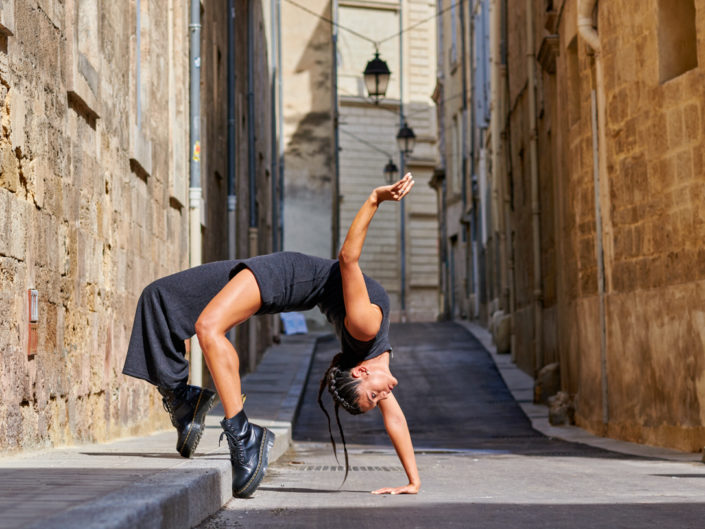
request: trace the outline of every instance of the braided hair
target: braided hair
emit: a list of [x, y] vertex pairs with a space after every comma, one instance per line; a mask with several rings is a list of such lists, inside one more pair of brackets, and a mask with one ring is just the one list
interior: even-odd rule
[[336, 445], [331, 428], [331, 418], [322, 401], [323, 390], [327, 388], [334, 401], [335, 416], [343, 444], [345, 460], [345, 475], [342, 483], [346, 481], [349, 471], [349, 459], [343, 431], [339, 416], [339, 410], [341, 406], [349, 413], [355, 415], [363, 413], [358, 404], [358, 389], [359, 379], [352, 376], [350, 371], [355, 365], [350, 363], [343, 353], [338, 353], [333, 359], [321, 380], [318, 395], [318, 403], [327, 418], [330, 438], [332, 443], [335, 457], [338, 463]]

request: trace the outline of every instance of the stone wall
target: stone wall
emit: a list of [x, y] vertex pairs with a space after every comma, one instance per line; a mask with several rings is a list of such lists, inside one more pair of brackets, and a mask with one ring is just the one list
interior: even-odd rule
[[[605, 318], [600, 319], [591, 94], [599, 86], [597, 60], [577, 32], [575, 0], [536, 5], [535, 44], [546, 53], [538, 57], [539, 156], [541, 172], [541, 237], [544, 320], [543, 343], [544, 359], [560, 358], [564, 389], [577, 394], [577, 422], [595, 432], [628, 440], [697, 451], [705, 443], [705, 345], [700, 297], [705, 286], [702, 203], [705, 193], [703, 158], [705, 111], [703, 102], [705, 41], [696, 37], [705, 33], [705, 1], [678, 2], [686, 11], [680, 14], [671, 3], [651, 0], [636, 4], [628, 1], [598, 2], [595, 21], [602, 49], [600, 58], [604, 67], [605, 112], [597, 118], [606, 135], [598, 194], [602, 215], [605, 276]], [[534, 367], [532, 326], [521, 323], [531, 319], [531, 254], [525, 243], [531, 210], [525, 199], [527, 147], [531, 132], [527, 125], [525, 49], [523, 4], [510, 11], [508, 23], [510, 115], [515, 209], [513, 223], [516, 235], [517, 291], [517, 363], [531, 373]], [[669, 32], [678, 36], [680, 44], [674, 49], [669, 43]], [[602, 373], [602, 357], [606, 358], [606, 378]], [[606, 347], [603, 352], [600, 339], [604, 332]]]
[[[0, 328], [0, 446], [2, 452], [135, 435], [169, 425], [156, 392], [148, 384], [121, 376], [137, 296], [150, 280], [188, 266], [186, 191], [188, 130], [188, 6], [174, 0], [91, 3], [72, 0], [27, 0], [3, 2], [0, 11], [0, 224], [0, 293], [3, 316]], [[29, 356], [28, 294], [30, 287], [39, 290], [39, 314], [36, 354]]]

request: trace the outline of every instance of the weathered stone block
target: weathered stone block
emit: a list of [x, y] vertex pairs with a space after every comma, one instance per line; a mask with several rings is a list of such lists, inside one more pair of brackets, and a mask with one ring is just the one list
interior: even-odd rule
[[554, 426], [569, 425], [575, 424], [575, 408], [574, 399], [567, 392], [560, 391], [553, 396], [548, 398], [549, 412], [549, 423]]
[[20, 186], [19, 165], [15, 152], [10, 144], [4, 141], [0, 141], [0, 186], [12, 192], [17, 192]]
[[560, 365], [557, 363], [551, 363], [542, 368], [537, 375], [534, 386], [534, 403], [547, 403], [548, 398], [556, 394], [560, 389]]
[[684, 142], [684, 137], [683, 114], [680, 107], [676, 107], [668, 110], [666, 116], [667, 126], [668, 146], [670, 150], [678, 147]]
[[9, 240], [8, 251], [8, 255], [20, 260], [24, 260], [26, 256], [28, 235], [31, 229], [31, 225], [29, 221], [29, 212], [28, 203], [23, 200], [19, 200], [14, 196], [9, 202], [9, 214], [7, 220], [9, 230], [6, 232]]
[[700, 117], [699, 119], [700, 113], [699, 104], [696, 103], [686, 104], [684, 108], [685, 130], [685, 139], [689, 142], [697, 141], [701, 136]]
[[13, 149], [20, 149], [20, 152], [26, 152], [25, 140], [26, 114], [25, 97], [16, 89], [11, 89], [8, 94], [7, 99], [7, 105], [10, 111], [10, 141]]

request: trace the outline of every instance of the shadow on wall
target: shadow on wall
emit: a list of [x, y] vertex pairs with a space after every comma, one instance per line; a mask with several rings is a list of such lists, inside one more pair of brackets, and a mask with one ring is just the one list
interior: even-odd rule
[[[298, 124], [286, 146], [287, 167], [296, 159], [300, 159], [306, 167], [310, 167], [313, 159], [317, 159], [321, 169], [328, 169], [319, 173], [311, 172], [310, 183], [316, 188], [329, 183], [331, 178], [330, 170], [333, 163], [333, 144], [331, 136], [333, 124], [332, 119], [332, 38], [330, 23], [319, 19], [294, 69], [294, 74], [309, 73], [308, 99], [306, 107], [310, 109], [306, 114], [296, 117]], [[330, 2], [325, 7], [325, 12], [330, 13]]]
[[[334, 150], [332, 108], [332, 60], [333, 56], [331, 24], [319, 18], [304, 47], [292, 42], [299, 55], [290, 59], [292, 66], [285, 69], [290, 72], [285, 82], [284, 96], [286, 121], [294, 126], [285, 146], [284, 159], [286, 178], [285, 188], [284, 245], [286, 250], [299, 251], [328, 258], [332, 253], [332, 202], [334, 179]], [[315, 328], [318, 321], [317, 315], [311, 314], [306, 317]], [[326, 2], [323, 13], [330, 13], [330, 2]], [[295, 15], [309, 17], [313, 16], [301, 11]], [[284, 34], [284, 43], [291, 38]], [[285, 48], [284, 63], [288, 59]]]

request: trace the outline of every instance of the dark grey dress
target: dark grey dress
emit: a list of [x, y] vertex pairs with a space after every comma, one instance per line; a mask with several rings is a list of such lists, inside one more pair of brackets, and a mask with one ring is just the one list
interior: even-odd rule
[[281, 252], [247, 259], [209, 263], [156, 280], [144, 289], [138, 303], [123, 373], [146, 380], [161, 387], [174, 387], [188, 379], [188, 363], [185, 358], [184, 341], [195, 334], [195, 323], [208, 302], [242, 269], [247, 268], [252, 271], [260, 288], [262, 305], [256, 314], [271, 314], [283, 312], [307, 310], [317, 306], [334, 327], [344, 354], [350, 356], [352, 363], [375, 357], [392, 349], [388, 338], [390, 305], [388, 296], [380, 284], [364, 275], [370, 301], [381, 308], [384, 317], [377, 336], [369, 342], [361, 342], [353, 338], [344, 327], [345, 310], [339, 261], [290, 252]]

